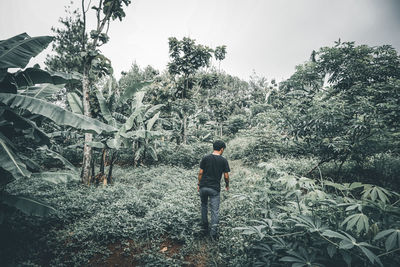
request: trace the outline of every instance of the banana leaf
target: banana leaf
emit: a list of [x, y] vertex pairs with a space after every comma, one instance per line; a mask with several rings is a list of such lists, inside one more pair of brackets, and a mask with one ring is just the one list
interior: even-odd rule
[[51, 36], [47, 36], [31, 37], [25, 33], [18, 35], [13, 37], [9, 39], [0, 41], [0, 68], [24, 68], [29, 62], [32, 57], [34, 57], [44, 50], [53, 39]]
[[9, 137], [14, 136], [24, 135], [25, 137], [35, 141], [37, 143], [50, 145], [50, 140], [46, 133], [41, 130], [33, 121], [25, 118], [16, 113], [12, 110], [6, 107], [0, 107], [0, 120], [8, 123], [7, 125], [3, 124], [1, 129], [2, 133]]
[[148, 120], [146, 127], [147, 125], [147, 131], [150, 131], [153, 127], [155, 123], [158, 119], [160, 114], [160, 112], [156, 113], [151, 119]]
[[39, 147], [38, 149], [44, 152], [48, 155], [52, 157], [53, 158], [60, 160], [64, 165], [66, 167], [75, 173], [78, 173], [78, 171], [76, 167], [65, 158], [63, 156], [56, 152], [51, 150], [46, 147]]
[[32, 174], [32, 178], [36, 178], [40, 179], [56, 184], [64, 184], [73, 181], [80, 181], [79, 175], [77, 173], [61, 172], [39, 172], [41, 173], [36, 173]]
[[144, 116], [144, 117], [146, 120], [150, 118], [153, 114], [155, 112], [162, 107], [166, 105], [163, 104], [160, 104], [153, 106], [147, 110]]
[[81, 98], [75, 93], [68, 93], [67, 96], [67, 100], [72, 111], [74, 113], [83, 115], [84, 111], [83, 110], [83, 106]]
[[114, 126], [112, 127], [116, 127], [116, 123], [114, 118], [113, 118], [111, 113], [108, 107], [105, 99], [102, 94], [102, 92], [98, 89], [97, 88], [96, 94], [99, 104], [101, 112], [101, 114], [107, 122], [108, 124]]
[[45, 99], [50, 97], [61, 90], [64, 87], [63, 84], [59, 85], [55, 85], [47, 83], [48, 84], [42, 84], [38, 86], [31, 86], [23, 90], [20, 90], [20, 94], [40, 99]]
[[29, 111], [34, 114], [38, 114], [48, 118], [53, 121], [59, 125], [69, 126], [88, 132], [99, 134], [103, 132], [113, 132], [117, 131], [117, 129], [109, 125], [103, 123], [95, 119], [90, 118], [82, 115], [73, 113], [66, 110], [58, 106], [39, 99], [33, 98], [31, 97], [4, 93], [0, 93], [0, 102], [12, 108], [18, 108], [25, 109]]
[[43, 217], [49, 216], [51, 214], [55, 213], [56, 211], [54, 208], [44, 203], [34, 199], [26, 197], [20, 196], [16, 196], [4, 193], [0, 195], [0, 201], [5, 204], [12, 207], [16, 208], [22, 212], [27, 215], [33, 215]]
[[21, 70], [15, 73], [12, 73], [12, 81], [19, 87], [31, 86], [37, 84], [48, 83], [56, 85], [63, 84], [70, 82], [76, 82], [74, 83], [80, 82], [80, 78], [81, 78], [79, 73], [69, 73], [71, 74], [66, 73], [56, 72], [43, 70], [38, 68], [26, 68], [25, 70]]
[[6, 76], [7, 74], [7, 69], [5, 68], [0, 68], [0, 85], [1, 83]]
[[[11, 141], [6, 138], [0, 131], [0, 167], [11, 174], [15, 178], [26, 177], [30, 177], [31, 173], [27, 168], [18, 155], [14, 152], [15, 149]], [[0, 180], [4, 179], [0, 176]], [[2, 180], [0, 183], [4, 183]]]
[[124, 93], [123, 93], [119, 99], [119, 103], [124, 103], [143, 88], [146, 86], [150, 85], [152, 83], [149, 81], [145, 82], [137, 82], [135, 83], [131, 86], [125, 89]]

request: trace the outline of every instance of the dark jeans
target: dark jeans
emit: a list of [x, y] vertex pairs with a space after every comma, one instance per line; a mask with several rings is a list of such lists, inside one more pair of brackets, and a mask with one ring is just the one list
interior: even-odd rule
[[203, 226], [208, 226], [208, 216], [207, 218], [208, 210], [208, 197], [210, 200], [211, 217], [211, 221], [210, 234], [213, 236], [217, 235], [219, 216], [220, 193], [214, 189], [209, 188], [205, 187], [201, 187], [203, 188], [200, 188], [201, 208], [202, 222]]

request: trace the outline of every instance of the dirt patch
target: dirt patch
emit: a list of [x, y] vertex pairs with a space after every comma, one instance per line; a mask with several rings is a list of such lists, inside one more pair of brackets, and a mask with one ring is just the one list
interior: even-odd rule
[[185, 262], [188, 262], [183, 266], [188, 267], [206, 267], [207, 265], [208, 259], [209, 257], [206, 244], [204, 243], [203, 243], [199, 246], [199, 250], [196, 253], [190, 254], [185, 257]]
[[172, 258], [174, 255], [178, 254], [184, 243], [183, 242], [169, 239], [166, 239], [161, 243], [160, 248], [160, 252], [164, 254], [168, 257]]
[[114, 243], [107, 246], [108, 250], [111, 253], [107, 256], [100, 254], [95, 255], [90, 261], [89, 266], [99, 266], [103, 267], [110, 266], [120, 266], [124, 267], [133, 266], [139, 266], [135, 256], [141, 254], [145, 247], [140, 247], [136, 245], [133, 240], [129, 240], [121, 243]]

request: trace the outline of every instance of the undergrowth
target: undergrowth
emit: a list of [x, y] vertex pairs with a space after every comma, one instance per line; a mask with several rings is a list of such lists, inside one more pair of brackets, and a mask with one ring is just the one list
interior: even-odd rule
[[345, 184], [334, 183], [327, 177], [320, 176], [314, 179], [304, 177], [305, 173], [316, 163], [314, 159], [274, 158], [255, 167], [244, 166], [241, 161], [230, 161], [231, 171], [231, 191], [221, 191], [220, 224], [220, 239], [216, 243], [202, 236], [200, 226], [200, 201], [196, 186], [198, 168], [189, 169], [169, 166], [130, 168], [116, 167], [114, 175], [114, 185], [85, 187], [76, 182], [55, 185], [41, 180], [28, 179], [16, 181], [8, 186], [7, 192], [39, 199], [55, 208], [57, 212], [50, 217], [41, 219], [23, 215], [6, 207], [6, 212], [1, 225], [0, 257], [5, 266], [44, 266], [120, 265], [141, 266], [344, 266], [350, 264], [354, 266], [398, 266], [400, 262], [397, 252], [400, 248], [398, 194], [383, 188], [361, 183]]

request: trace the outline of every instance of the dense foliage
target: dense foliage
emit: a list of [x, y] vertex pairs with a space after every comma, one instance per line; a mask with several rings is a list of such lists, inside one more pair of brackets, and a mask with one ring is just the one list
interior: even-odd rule
[[[150, 66], [143, 69], [135, 63], [116, 80], [109, 61], [98, 48], [108, 41], [108, 22], [125, 17], [124, 9], [131, 1], [106, 0], [89, 6], [97, 15], [97, 27], [88, 34], [86, 27], [86, 8], [81, 15], [76, 10], [60, 21], [64, 28], [53, 30], [56, 36], [31, 37], [24, 33], [0, 42], [0, 236], [0, 262], [7, 266], [131, 265], [250, 266], [398, 266], [400, 245], [400, 149], [400, 56], [390, 45], [373, 47], [347, 42], [313, 51], [309, 60], [298, 66], [293, 76], [279, 84], [254, 74], [247, 82], [224, 72], [219, 65], [228, 52], [224, 45], [212, 49], [184, 36], [182, 40], [172, 37], [168, 40], [170, 61], [165, 71], [159, 71]], [[226, 156], [231, 165], [231, 191], [223, 192], [220, 213], [221, 234], [218, 243], [203, 237], [199, 226], [200, 202], [196, 188], [196, 177], [200, 158], [211, 151], [211, 144], [217, 138], [227, 142]], [[53, 40], [54, 53], [46, 59], [47, 70], [26, 67], [30, 59], [42, 51]], [[16, 73], [9, 72], [10, 68], [20, 68]], [[79, 182], [79, 166], [83, 180]]]

